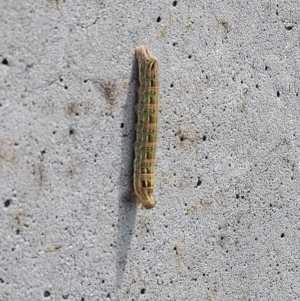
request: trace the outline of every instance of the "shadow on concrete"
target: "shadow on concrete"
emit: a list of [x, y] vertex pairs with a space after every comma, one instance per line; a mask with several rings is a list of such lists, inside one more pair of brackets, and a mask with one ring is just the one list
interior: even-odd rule
[[131, 245], [131, 241], [134, 231], [136, 218], [137, 206], [136, 198], [133, 194], [133, 168], [134, 152], [135, 132], [136, 118], [135, 109], [137, 85], [138, 71], [137, 61], [134, 59], [132, 64], [131, 79], [127, 94], [125, 107], [124, 108], [122, 135], [122, 168], [119, 181], [120, 186], [119, 195], [119, 207], [118, 224], [117, 245], [116, 268], [116, 293], [117, 297], [121, 293], [122, 283], [128, 256]]

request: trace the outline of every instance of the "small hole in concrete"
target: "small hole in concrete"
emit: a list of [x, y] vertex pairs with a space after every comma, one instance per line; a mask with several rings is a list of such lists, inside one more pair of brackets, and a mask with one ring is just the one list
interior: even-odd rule
[[45, 292], [44, 290], [44, 297], [49, 297], [50, 296], [50, 292], [46, 290]]
[[141, 288], [141, 294], [145, 294], [145, 290], [146, 291], [144, 287], [142, 290]]
[[280, 97], [280, 93], [281, 92], [277, 91], [277, 97]]
[[283, 232], [281, 235], [281, 238], [284, 238], [285, 234]]
[[2, 61], [3, 66], [4, 65], [8, 65], [8, 62], [6, 58], [5, 57]]
[[161, 20], [161, 17], [159, 16], [157, 19], [158, 24]]
[[177, 1], [173, 1], [173, 6], [176, 7], [177, 3]]
[[199, 187], [200, 186], [202, 182], [198, 176], [198, 180], [196, 186], [197, 187]]
[[294, 26], [285, 26], [285, 29], [289, 31], [293, 29]]
[[10, 205], [11, 201], [12, 200], [8, 199], [4, 202], [4, 206], [7, 207]]

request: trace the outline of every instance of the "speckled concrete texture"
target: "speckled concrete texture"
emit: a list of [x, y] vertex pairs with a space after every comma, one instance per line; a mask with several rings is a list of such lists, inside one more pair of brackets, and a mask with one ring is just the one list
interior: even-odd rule
[[[300, 201], [300, 67], [299, 56], [300, 10], [299, 1], [260, 0], [244, 1], [153, 0], [149, 1], [74, 0], [12, 1], [0, 0], [0, 273], [0, 301], [48, 301], [52, 300], [85, 301], [103, 300], [126, 301], [148, 300], [229, 301], [287, 301], [300, 300]], [[147, 44], [159, 60], [161, 85], [160, 119], [155, 190], [157, 205], [153, 210], [142, 210], [136, 205], [132, 192], [133, 145], [135, 137], [135, 112], [137, 72], [133, 49], [141, 44]]]

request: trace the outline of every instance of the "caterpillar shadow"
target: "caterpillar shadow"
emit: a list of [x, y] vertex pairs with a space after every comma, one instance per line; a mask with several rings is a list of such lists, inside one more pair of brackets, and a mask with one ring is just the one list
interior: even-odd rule
[[117, 245], [116, 268], [116, 292], [118, 296], [121, 292], [122, 284], [128, 256], [130, 250], [132, 237], [134, 233], [137, 209], [136, 199], [133, 195], [133, 171], [134, 149], [135, 135], [136, 115], [134, 110], [137, 96], [136, 94], [137, 88], [137, 80], [138, 70], [137, 61], [133, 58], [131, 74], [131, 79], [127, 94], [125, 107], [124, 108], [123, 122], [121, 126], [122, 128], [122, 151], [121, 155], [123, 164], [120, 174], [119, 183], [119, 207], [118, 222]]

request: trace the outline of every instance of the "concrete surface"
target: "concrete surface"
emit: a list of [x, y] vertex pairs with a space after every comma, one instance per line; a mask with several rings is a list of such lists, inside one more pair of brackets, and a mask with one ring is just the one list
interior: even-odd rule
[[[211, 301], [300, 300], [299, 248], [300, 208], [299, 198], [300, 138], [300, 73], [299, 52], [300, 12], [299, 1], [244, 1], [157, 0], [145, 1], [120, 1], [102, 0], [79, 1], [61, 0], [23, 1], [1, 0], [0, 9], [0, 237], [0, 300], [74, 300], [78, 301], [103, 300], [207, 300]], [[137, 207], [131, 194], [132, 161], [135, 124], [134, 106], [137, 74], [133, 48], [146, 43], [159, 59], [161, 83], [161, 112], [156, 174], [156, 207], [148, 212]]]

